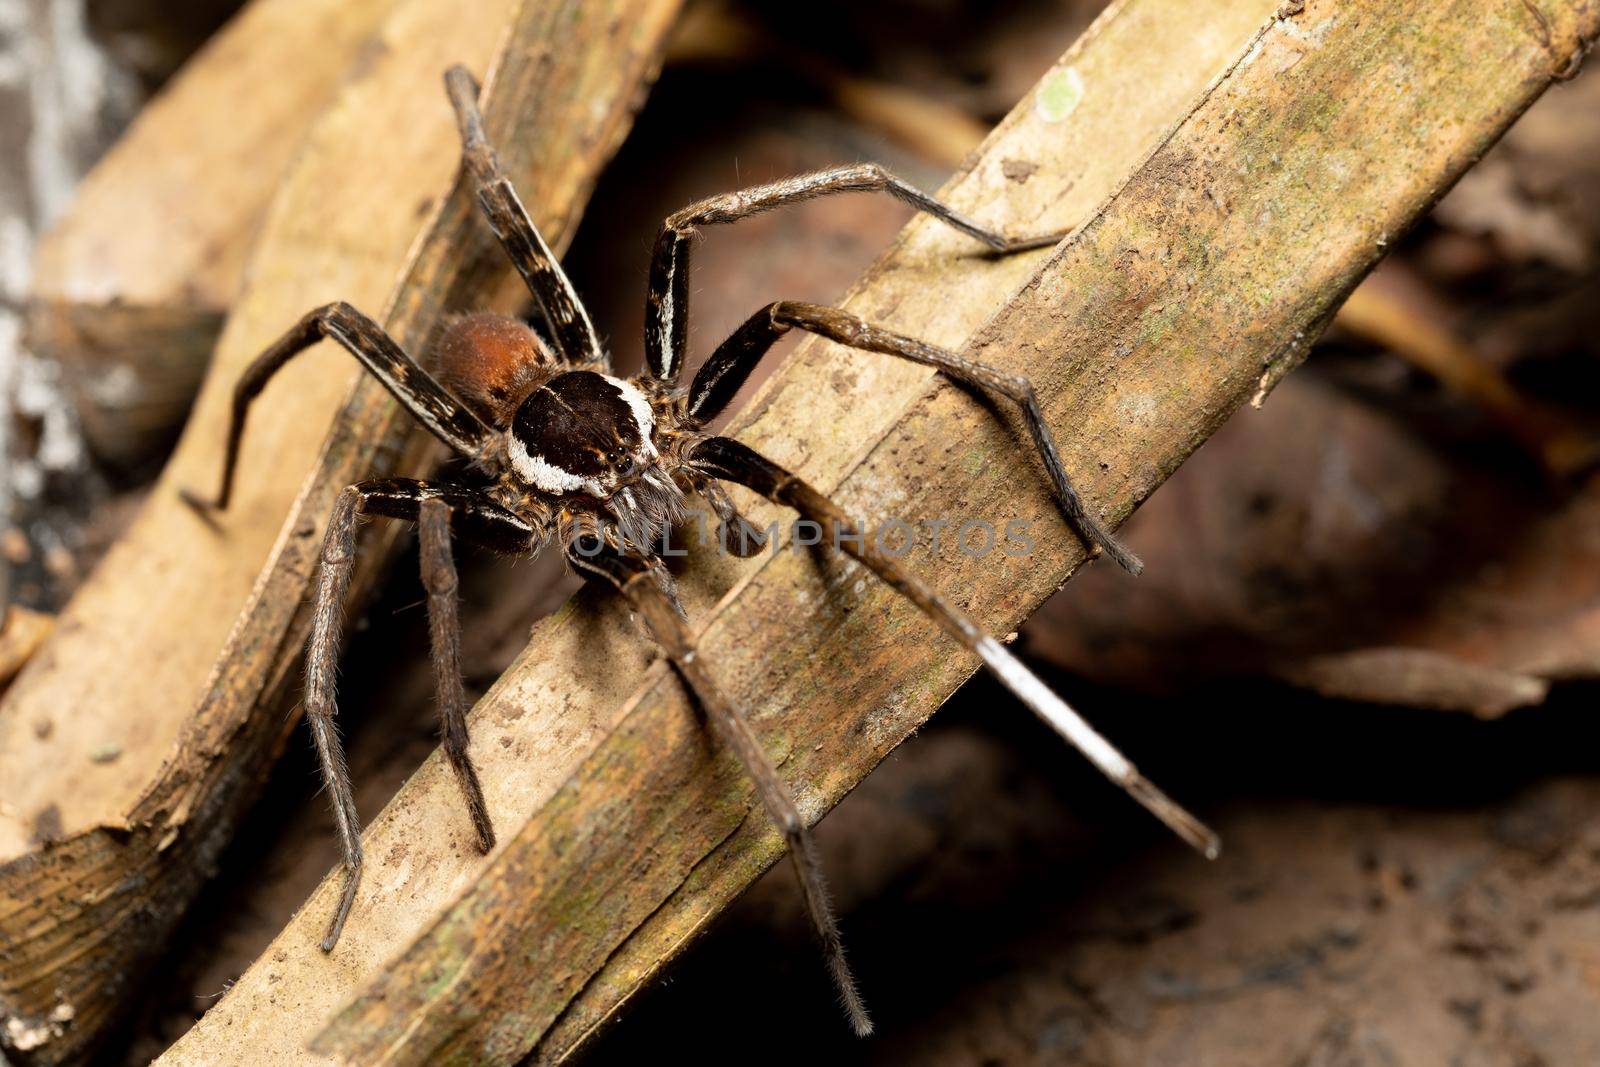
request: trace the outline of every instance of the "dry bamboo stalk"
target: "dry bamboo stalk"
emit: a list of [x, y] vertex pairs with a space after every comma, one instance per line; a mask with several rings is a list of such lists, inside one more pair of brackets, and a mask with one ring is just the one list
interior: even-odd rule
[[227, 310], [240, 290], [247, 256], [269, 202], [300, 147], [304, 132], [328, 104], [397, 0], [254, 0], [212, 39], [140, 114], [128, 131], [87, 176], [71, 207], [40, 242], [28, 311], [28, 344], [61, 364], [89, 444], [102, 458], [130, 466], [167, 442], [181, 424], [199, 386]]
[[[1073, 477], [1113, 520], [1123, 518], [1236, 408], [1271, 389], [1382, 253], [1600, 33], [1600, 7], [1589, 0], [1448, 0], [1421, 6], [1396, 0], [1315, 0], [1285, 5], [1151, 156], [966, 346], [972, 356], [1028, 372], [1069, 444]], [[594, 705], [581, 690], [562, 713], [616, 724], [445, 913], [312, 1042], [319, 1053], [354, 1063], [510, 1063], [532, 1047], [543, 1061], [560, 1059], [782, 852], [740, 773], [705, 738], [675, 679], [658, 667], [622, 705]], [[811, 817], [820, 815], [922, 721], [976, 666], [941, 641], [936, 628], [851, 567], [788, 551], [748, 565], [705, 623], [703, 655], [755, 719]], [[866, 361], [814, 347], [773, 380], [741, 434], [837, 492], [856, 515], [948, 516], [1000, 503], [1039, 534], [1034, 554], [1022, 564], [946, 551], [920, 566], [998, 633], [1017, 624], [1083, 562], [1082, 546], [1062, 528], [1038, 470], [1009, 459], [1022, 436], [960, 391], [923, 376], [899, 410], [862, 402]], [[550, 662], [570, 676], [582, 662], [560, 657], [559, 630], [598, 625], [581, 610], [552, 626], [501, 683], [498, 698], [550, 683]], [[827, 461], [847, 446], [815, 431], [848, 417], [868, 442], [838, 467]], [[1022, 110], [1036, 113], [1078, 93], [1049, 79]], [[874, 317], [893, 317], [899, 308], [857, 297]], [[496, 695], [479, 719], [494, 731]], [[1099, 86], [1082, 71], [1086, 100]]]
[[[16, 681], [0, 707], [0, 770], [9, 806], [0, 820], [0, 1013], [30, 1025], [65, 1010], [73, 1022], [24, 1061], [49, 1064], [78, 1058], [125, 1005], [133, 978], [161, 943], [206, 875], [289, 731], [306, 617], [301, 607], [319, 530], [337, 488], [359, 476], [420, 464], [427, 450], [381, 390], [364, 381], [352, 393], [353, 363], [330, 348], [285, 371], [253, 410], [235, 505], [212, 530], [176, 499], [179, 488], [213, 484], [229, 394], [243, 364], [312, 305], [341, 297], [379, 313], [399, 340], [419, 351], [443, 315], [471, 305], [517, 305], [510, 272], [463, 186], [452, 187], [459, 149], [440, 74], [453, 61], [484, 71], [501, 43], [505, 50], [487, 89], [487, 122], [539, 223], [557, 244], [567, 237], [598, 172], [630, 125], [678, 5], [676, 0], [506, 0], [465, 6], [436, 0], [403, 0], [380, 32], [371, 63], [315, 128], [266, 221], [248, 289], [235, 305], [189, 431], [145, 511], [64, 613], [57, 635]], [[386, 553], [371, 551], [357, 582], [369, 588]], [[114, 763], [96, 763], [89, 755], [111, 744], [123, 754]], [[33, 727], [52, 720], [47, 737]]]
[[[1030, 98], [1003, 124], [973, 166], [947, 186], [943, 195], [978, 217], [1023, 232], [1069, 227], [1087, 216], [1157, 143], [1272, 10], [1276, 0], [1233, 0], [1200, 8], [1183, 0], [1119, 0], [1050, 75], [1049, 84], [1071, 90], [1074, 70], [1088, 88], [1074, 108], [1060, 90], [1042, 104]], [[314, 1028], [419, 933], [484, 866], [467, 846], [458, 788], [440, 760], [431, 759], [366, 831], [364, 887], [331, 965], [314, 947], [331, 900], [326, 884], [247, 973], [161, 1061], [167, 1065], [327, 1062], [303, 1051]], [[652, 669], [649, 648], [613, 604], [595, 611], [584, 600], [540, 624], [527, 653], [475, 711], [473, 751], [502, 840], [542, 807], [584, 756], [598, 746]], [[871, 270], [846, 303], [861, 313], [938, 343], [957, 347], [1040, 265], [1046, 254], [1000, 260], [974, 255], [970, 243], [927, 221], [913, 221], [906, 237]], [[889, 360], [839, 354], [822, 345], [797, 351], [783, 380], [828, 383], [777, 396], [787, 413], [765, 425], [786, 435], [776, 453], [832, 484], [857, 456], [854, 432], [813, 434], [808, 427], [835, 425], [875, 437], [929, 385], [923, 370]], [[570, 1049], [651, 972], [624, 954], [549, 1038], [549, 1048]], [[702, 554], [682, 586], [693, 618], [702, 618], [739, 575], [739, 566]], [[828, 407], [788, 425], [803, 395]], [[707, 240], [738, 240], [718, 233]]]

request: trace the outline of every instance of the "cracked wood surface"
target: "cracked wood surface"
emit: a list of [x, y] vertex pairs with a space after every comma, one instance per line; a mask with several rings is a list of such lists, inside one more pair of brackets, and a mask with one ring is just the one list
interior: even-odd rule
[[[541, 226], [558, 247], [568, 238], [596, 176], [628, 129], [678, 7], [677, 0], [501, 0], [473, 5], [405, 0], [380, 30], [366, 65], [319, 122], [268, 215], [246, 290], [232, 311], [189, 430], [144, 511], [69, 605], [55, 637], [15, 682], [0, 706], [0, 781], [7, 783], [0, 838], [0, 1012], [38, 1035], [38, 1020], [69, 1013], [72, 1022], [20, 1057], [27, 1064], [74, 1061], [107, 1030], [223, 848], [293, 726], [301, 647], [309, 619], [302, 603], [328, 508], [339, 487], [363, 475], [424, 465], [432, 451], [375, 383], [356, 379], [354, 362], [328, 345], [283, 372], [252, 410], [236, 503], [212, 529], [176, 499], [178, 488], [214, 485], [231, 389], [242, 366], [311, 306], [342, 297], [378, 315], [402, 343], [419, 352], [445, 314], [472, 306], [519, 307], [525, 297], [456, 174], [460, 147], [440, 77], [449, 63], [464, 62], [481, 73], [500, 55], [487, 87], [486, 119]], [[356, 584], [371, 588], [396, 531], [374, 526]], [[112, 763], [92, 757], [110, 746], [121, 753]]]
[[[1420, 6], [1393, 0], [1315, 0], [1281, 7], [1128, 179], [965, 346], [970, 355], [1029, 373], [1065, 443], [1073, 478], [1113, 521], [1122, 519], [1240, 405], [1271, 390], [1374, 262], [1554, 79], [1570, 71], [1600, 28], [1600, 6], [1584, 0], [1449, 0]], [[559, 709], [569, 719], [610, 724], [589, 747], [569, 753], [574, 769], [480, 876], [313, 1041], [315, 1051], [348, 1062], [431, 1063], [561, 1060], [782, 852], [732, 761], [709, 743], [674, 678], [647, 658], [616, 616], [582, 607], [554, 619], [479, 709], [479, 737], [492, 741], [509, 718]], [[1084, 561], [1080, 544], [1063, 529], [1035, 464], [995, 460], [1015, 453], [1022, 431], [928, 374], [885, 372], [870, 359], [812, 345], [771, 381], [739, 434], [837, 493], [855, 514], [923, 518], [1003, 509], [1038, 532], [1034, 554], [1024, 562], [916, 552], [917, 567], [1001, 634], [1014, 627]], [[840, 561], [786, 552], [737, 568], [723, 562], [690, 575], [734, 584], [700, 591], [692, 610], [727, 692], [746, 706], [809, 816], [818, 817], [924, 720], [976, 665], [944, 642], [933, 625]], [[955, 247], [918, 223], [888, 260], [916, 266], [891, 283], [880, 266], [850, 302], [861, 313], [949, 344], [938, 315], [914, 316], [915, 272]], [[1029, 124], [1095, 99], [1096, 81], [1086, 69], [1065, 83], [1058, 67], [953, 186], [956, 201], [988, 219], [999, 212], [975, 192], [998, 186], [996, 145]], [[1027, 159], [1056, 132], [1035, 128], [1010, 148]], [[403, 895], [407, 878], [397, 865], [370, 896]], [[1093, 33], [1103, 37], [1139, 4], [1114, 7]], [[984, 282], [946, 263], [943, 278], [976, 289]], [[864, 437], [814, 432], [847, 419]], [[1041, 216], [1020, 211], [1007, 220], [1029, 226]], [[1159, 738], [1129, 739], [1133, 757]], [[409, 788], [390, 813], [419, 799]]]

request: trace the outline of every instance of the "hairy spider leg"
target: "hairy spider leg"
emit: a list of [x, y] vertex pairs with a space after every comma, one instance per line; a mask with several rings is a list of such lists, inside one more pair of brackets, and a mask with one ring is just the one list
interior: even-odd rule
[[478, 103], [479, 86], [464, 66], [454, 65], [445, 74], [446, 91], [455, 110], [463, 147], [463, 161], [475, 184], [479, 204], [489, 224], [538, 305], [562, 357], [569, 363], [592, 363], [609, 367], [608, 357], [601, 345], [589, 315], [556, 257], [535, 226], [508, 178], [501, 171], [497, 156], [488, 141]]
[[456, 574], [449, 548], [450, 533], [503, 552], [527, 554], [543, 542], [540, 531], [477, 491], [408, 479], [384, 479], [361, 482], [342, 490], [331, 513], [321, 553], [307, 655], [305, 709], [332, 804], [343, 855], [343, 880], [340, 898], [320, 947], [327, 952], [335, 947], [356, 896], [362, 866], [361, 828], [348, 768], [336, 728], [336, 684], [344, 601], [355, 560], [356, 526], [360, 515], [378, 515], [420, 523], [422, 580], [427, 591], [432, 649], [445, 749], [464, 794], [478, 847], [485, 853], [494, 846], [494, 832], [469, 754], [466, 709], [459, 671], [459, 632], [455, 601]]
[[821, 942], [826, 963], [856, 1035], [866, 1037], [873, 1031], [871, 1022], [846, 959], [841, 936], [808, 827], [799, 812], [789, 790], [767, 756], [741, 708], [726, 698], [698, 655], [685, 622], [656, 572], [664, 567], [659, 560], [609, 551], [590, 556], [570, 551], [567, 556], [575, 568], [589, 578], [604, 581], [624, 593], [655, 642], [663, 649], [718, 734], [744, 767], [772, 821], [783, 834], [813, 927]]
[[985, 666], [1020, 700], [1085, 755], [1100, 770], [1192, 846], [1211, 859], [1218, 854], [1221, 845], [1216, 835], [1139, 773], [1133, 764], [980, 626], [864, 536], [835, 503], [795, 475], [732, 438], [710, 437], [696, 445], [688, 457], [692, 466], [707, 475], [743, 485], [774, 502], [791, 508], [824, 529], [851, 535], [835, 537], [835, 544], [866, 566], [981, 658]]
[[443, 497], [433, 496], [423, 499], [418, 509], [419, 554], [422, 580], [427, 596], [430, 646], [443, 748], [463, 793], [480, 853], [488, 854], [496, 845], [496, 837], [476, 770], [470, 758], [466, 700], [460, 666], [460, 628], [457, 603], [459, 582], [450, 544], [451, 505]]
[[1051, 480], [1056, 499], [1069, 523], [1090, 545], [1100, 548], [1130, 573], [1139, 574], [1143, 563], [1105, 528], [1087, 508], [1070, 481], [1030, 380], [982, 363], [971, 361], [947, 350], [875, 326], [841, 310], [807, 303], [775, 302], [755, 313], [711, 354], [695, 376], [688, 395], [687, 420], [700, 427], [723, 410], [773, 344], [795, 327], [851, 348], [890, 355], [935, 368], [956, 381], [996, 392], [1019, 405], [1031, 436]]
[[687, 338], [689, 299], [690, 241], [699, 226], [735, 222], [764, 211], [834, 193], [858, 191], [882, 191], [986, 244], [996, 253], [1008, 254], [1055, 245], [1065, 236], [1065, 231], [1015, 238], [988, 228], [906, 182], [875, 163], [860, 163], [827, 169], [700, 200], [671, 215], [664, 223], [652, 253], [645, 319], [645, 359], [652, 378], [674, 384], [682, 370]]
[[729, 495], [719, 482], [703, 478], [703, 484], [698, 485], [698, 490], [719, 520], [718, 539], [722, 549], [739, 558], [750, 558], [760, 553], [767, 545], [767, 534], [752, 524], [741, 514]]
[[485, 458], [498, 445], [495, 432], [406, 353], [376, 322], [343, 301], [327, 304], [308, 313], [251, 363], [235, 386], [223, 468], [218, 493], [213, 501], [206, 501], [185, 488], [179, 495], [197, 510], [226, 509], [230, 501], [236, 468], [249, 408], [274, 374], [292, 358], [327, 337], [335, 340], [350, 353], [430, 432], [460, 453], [473, 458]]

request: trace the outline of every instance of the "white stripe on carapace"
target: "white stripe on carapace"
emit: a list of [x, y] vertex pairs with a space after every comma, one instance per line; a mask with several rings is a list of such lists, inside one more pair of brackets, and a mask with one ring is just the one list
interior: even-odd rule
[[[542, 491], [554, 494], [582, 491], [597, 498], [608, 496], [608, 488], [596, 479], [582, 477], [551, 462], [543, 455], [529, 453], [525, 444], [514, 429], [507, 432], [507, 447], [514, 471], [521, 478]], [[641, 443], [631, 458], [635, 466], [642, 466], [659, 457], [653, 442], [655, 416], [648, 399], [637, 387], [627, 381], [600, 373], [602, 378], [616, 390], [631, 412]]]
[[632, 411], [640, 437], [644, 444], [646, 455], [653, 457], [657, 454], [652, 440], [655, 423], [654, 413], [647, 396], [630, 382], [607, 375], [601, 374], [603, 378], [617, 389], [621, 397]]
[[522, 440], [513, 430], [507, 433], [507, 447], [514, 471], [520, 478], [545, 492], [556, 494], [582, 490], [596, 496], [603, 495], [597, 483], [590, 479], [585, 479], [550, 463], [541, 455], [530, 455]]

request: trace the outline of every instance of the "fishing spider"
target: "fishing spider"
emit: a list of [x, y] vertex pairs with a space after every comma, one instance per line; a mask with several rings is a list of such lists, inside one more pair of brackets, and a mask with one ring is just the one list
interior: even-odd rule
[[[1069, 482], [1029, 380], [864, 322], [837, 308], [781, 300], [756, 312], [709, 356], [686, 391], [678, 384], [686, 347], [690, 242], [700, 226], [734, 222], [761, 211], [841, 191], [883, 191], [1004, 254], [1054, 245], [1063, 234], [1015, 238], [990, 230], [871, 163], [842, 166], [702, 200], [667, 218], [653, 250], [646, 312], [644, 373], [626, 380], [615, 377], [586, 310], [504, 174], [484, 133], [474, 78], [458, 65], [444, 77], [481, 209], [538, 305], [548, 336], [513, 318], [490, 313], [468, 314], [447, 325], [433, 352], [436, 377], [407, 355], [377, 323], [342, 301], [311, 311], [252, 363], [236, 386], [220, 488], [214, 502], [185, 495], [197, 508], [227, 508], [249, 405], [280, 367], [325, 336], [345, 347], [422, 425], [489, 476], [487, 487], [399, 478], [364, 480], [342, 490], [333, 509], [322, 548], [306, 671], [305, 709], [331, 800], [344, 855], [342, 893], [321, 945], [331, 952], [352, 906], [363, 862], [359, 820], [334, 720], [341, 609], [353, 564], [356, 523], [365, 514], [417, 523], [445, 753], [456, 772], [480, 849], [490, 852], [496, 839], [469, 751], [450, 536], [501, 552], [531, 556], [554, 542], [581, 577], [620, 590], [749, 775], [764, 806], [786, 839], [806, 906], [853, 1028], [864, 1036], [872, 1027], [850, 972], [806, 824], [742, 711], [726, 698], [697, 650], [668, 572], [653, 547], [685, 512], [685, 494], [700, 493], [719, 518], [722, 544], [747, 557], [764, 547], [719, 483], [738, 483], [829, 530], [856, 531], [839, 506], [796, 475], [735, 440], [705, 433], [774, 342], [795, 328], [853, 348], [908, 359], [1017, 403], [1066, 517], [1084, 538], [1136, 574], [1141, 564], [1088, 513]], [[834, 542], [926, 613], [983, 662], [1017, 697], [1182, 837], [1209, 855], [1217, 849], [1215, 836], [1137, 772], [1131, 763], [981, 627], [866, 538], [848, 535]]]

